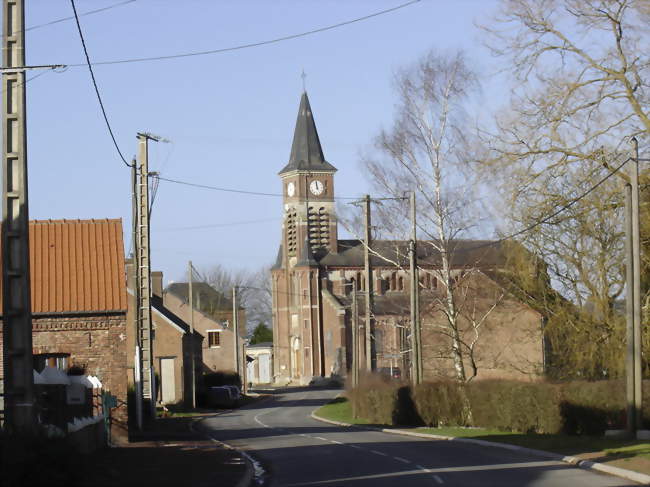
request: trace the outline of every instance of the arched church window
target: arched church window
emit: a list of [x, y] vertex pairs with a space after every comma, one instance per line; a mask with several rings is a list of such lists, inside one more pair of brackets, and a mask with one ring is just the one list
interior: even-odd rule
[[403, 291], [404, 289], [404, 281], [403, 276], [399, 276], [398, 279], [398, 291]]

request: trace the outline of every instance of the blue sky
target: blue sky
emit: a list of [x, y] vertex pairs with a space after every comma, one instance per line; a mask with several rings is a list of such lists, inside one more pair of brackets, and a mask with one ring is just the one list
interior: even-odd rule
[[[281, 187], [277, 173], [288, 160], [302, 85], [301, 70], [307, 73], [306, 84], [326, 158], [337, 168], [336, 189], [339, 196], [363, 195], [368, 189], [358, 164], [359, 152], [368, 147], [378, 130], [392, 122], [394, 99], [391, 83], [394, 70], [413, 62], [431, 48], [442, 50], [465, 49], [485, 81], [480, 107], [490, 112], [503, 100], [505, 91], [474, 23], [486, 19], [498, 5], [492, 0], [424, 0], [407, 8], [337, 29], [271, 45], [220, 54], [156, 62], [96, 66], [95, 73], [119, 145], [129, 159], [136, 153], [136, 131], [148, 131], [169, 138], [172, 144], [151, 144], [150, 165], [165, 177], [243, 190], [280, 193]], [[103, 122], [87, 69], [76, 67], [61, 73], [48, 72], [27, 84], [30, 219], [122, 217], [126, 233], [130, 232], [130, 173], [117, 156]], [[294, 34], [359, 17], [404, 3], [406, 0], [246, 0], [230, 1], [188, 0], [141, 0], [80, 19], [92, 61], [161, 55], [220, 48]], [[152, 218], [152, 268], [165, 271], [165, 280], [181, 280], [189, 259], [204, 270], [214, 264], [255, 269], [273, 262], [280, 239], [281, 202], [280, 198], [221, 193], [162, 182], [159, 187]], [[73, 20], [27, 31], [27, 64], [74, 64], [83, 62], [83, 52]], [[72, 14], [69, 0], [28, 0], [26, 26], [37, 25]], [[120, 2], [116, 0], [76, 0], [80, 13]], [[185, 227], [214, 226], [190, 230]]]

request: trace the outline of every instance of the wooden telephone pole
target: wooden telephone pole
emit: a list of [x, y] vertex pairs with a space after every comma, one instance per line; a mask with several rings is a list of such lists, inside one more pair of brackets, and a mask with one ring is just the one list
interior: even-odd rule
[[371, 231], [371, 199], [369, 195], [365, 195], [363, 200], [364, 206], [365, 237], [364, 240], [364, 257], [365, 279], [365, 338], [365, 366], [367, 371], [370, 372], [373, 370], [373, 356], [372, 335], [373, 330], [372, 305], [373, 295], [372, 282], [372, 271], [370, 257], [370, 249], [372, 244]]
[[237, 303], [238, 299], [238, 287], [233, 285], [232, 294], [232, 313], [233, 331], [234, 335], [233, 339], [234, 343], [234, 351], [235, 369], [237, 373], [242, 381], [242, 387], [243, 385], [243, 377], [241, 373], [240, 360], [240, 347], [239, 332], [238, 307]]
[[194, 342], [194, 314], [193, 285], [193, 266], [191, 261], [188, 262], [188, 294], [190, 318], [189, 317], [190, 335], [190, 359], [191, 375], [190, 373], [191, 381], [191, 392], [192, 408], [196, 409], [196, 390], [195, 365]]
[[409, 253], [410, 269], [410, 306], [411, 336], [410, 344], [411, 346], [411, 380], [414, 385], [420, 384], [422, 380], [423, 369], [422, 364], [421, 335], [419, 317], [419, 279], [417, 265], [417, 236], [416, 213], [416, 204], [415, 191], [412, 191], [410, 199], [412, 230]]
[[3, 0], [3, 74], [2, 78], [3, 104], [2, 122], [3, 140], [2, 186], [3, 190], [2, 217], [2, 241], [3, 347], [4, 367], [3, 392], [6, 429], [13, 431], [31, 430], [35, 424], [34, 401], [30, 280], [27, 157], [26, 130], [25, 53], [24, 0]]
[[627, 343], [626, 366], [627, 426], [628, 432], [634, 435], [637, 430], [642, 429], [643, 422], [642, 411], [642, 369], [641, 294], [640, 231], [639, 186], [638, 182], [639, 174], [638, 164], [639, 160], [637, 139], [632, 138], [633, 156], [629, 162], [629, 182], [625, 186], [626, 217], [625, 221], [626, 239], [626, 306], [627, 322], [626, 333]]

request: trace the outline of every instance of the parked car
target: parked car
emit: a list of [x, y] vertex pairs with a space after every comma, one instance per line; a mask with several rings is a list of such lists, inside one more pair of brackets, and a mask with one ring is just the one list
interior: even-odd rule
[[235, 401], [239, 401], [241, 398], [241, 392], [238, 386], [232, 385], [227, 385], [223, 387], [225, 387], [229, 388], [231, 392], [231, 396]]
[[207, 403], [208, 407], [230, 408], [236, 405], [238, 400], [235, 395], [235, 393], [231, 390], [230, 386], [215, 386], [207, 388]]

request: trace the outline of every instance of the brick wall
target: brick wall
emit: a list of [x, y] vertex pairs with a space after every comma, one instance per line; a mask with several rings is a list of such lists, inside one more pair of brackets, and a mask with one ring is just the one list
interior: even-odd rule
[[33, 354], [52, 353], [63, 353], [70, 354], [69, 365], [84, 366], [87, 374], [97, 376], [105, 389], [118, 398], [118, 407], [112, 411], [114, 424], [113, 433], [119, 435], [126, 431], [127, 411], [126, 402], [127, 396], [126, 349], [126, 313], [105, 316], [47, 317], [33, 317]]

